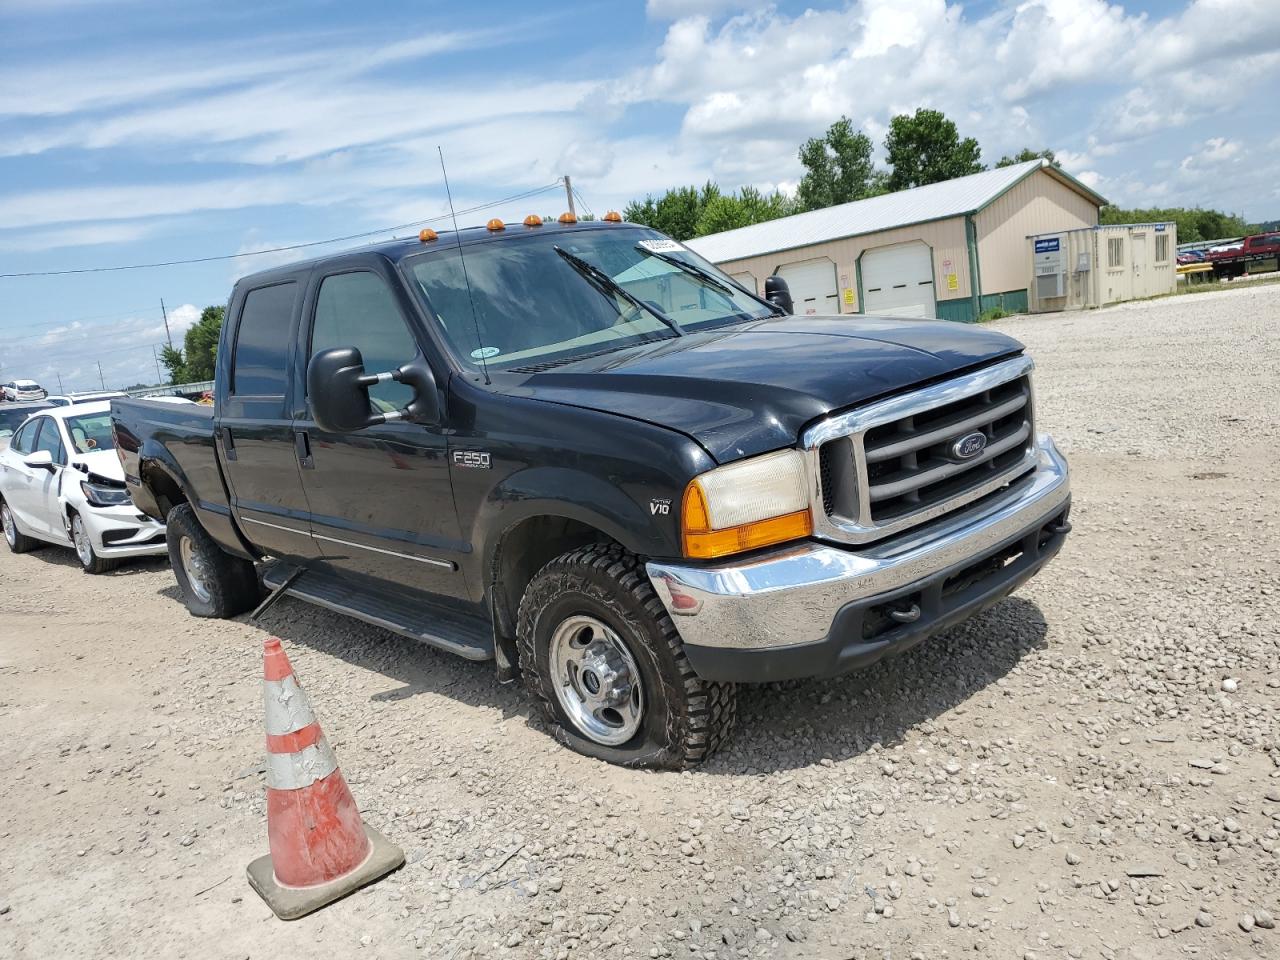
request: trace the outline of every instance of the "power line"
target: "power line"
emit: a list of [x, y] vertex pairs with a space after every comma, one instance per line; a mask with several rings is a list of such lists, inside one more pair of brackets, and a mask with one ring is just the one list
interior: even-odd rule
[[[48, 324], [30, 324], [26, 326], [64, 326], [65, 330], [31, 334], [18, 337], [6, 337], [0, 340], [0, 346], [6, 346], [24, 341], [37, 340], [62, 334], [90, 333], [103, 327], [126, 320], [142, 320], [154, 322], [154, 315], [136, 314], [132, 316], [125, 315], [114, 321], [103, 321], [93, 324], [85, 324], [75, 327], [80, 321], [76, 320], [68, 321], [59, 321]], [[53, 341], [48, 345], [53, 346], [62, 341]]]
[[[449, 215], [441, 215], [376, 230], [340, 237], [244, 252], [158, 262], [112, 266], [104, 266], [46, 271], [33, 271], [9, 273], [0, 273], [0, 279], [53, 276], [123, 271], [223, 261], [308, 248], [335, 243], [363, 239], [449, 219]], [[561, 180], [551, 184], [525, 192], [464, 209], [463, 214], [473, 213], [503, 204], [539, 195], [561, 186]]]

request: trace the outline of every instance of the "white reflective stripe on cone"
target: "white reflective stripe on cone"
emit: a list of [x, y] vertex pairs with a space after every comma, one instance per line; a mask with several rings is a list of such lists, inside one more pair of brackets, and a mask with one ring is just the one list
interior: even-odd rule
[[310, 706], [307, 696], [292, 674], [281, 680], [264, 680], [265, 727], [268, 735], [280, 735], [294, 732], [316, 722], [316, 718]]
[[280, 790], [294, 790], [307, 787], [333, 773], [337, 768], [336, 758], [326, 739], [322, 737], [315, 745], [306, 747], [296, 753], [284, 754], [268, 753], [266, 775], [268, 788]]

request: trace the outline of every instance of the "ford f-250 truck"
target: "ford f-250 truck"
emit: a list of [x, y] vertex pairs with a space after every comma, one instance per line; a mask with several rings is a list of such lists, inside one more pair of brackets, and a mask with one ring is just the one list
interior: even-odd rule
[[215, 409], [113, 400], [116, 441], [136, 506], [166, 523], [174, 570], [191, 614], [226, 618], [254, 607], [265, 586], [495, 666], [500, 680], [522, 678], [561, 741], [589, 755], [627, 765], [680, 769], [710, 755], [726, 738], [735, 716], [734, 684], [841, 674], [905, 649], [993, 604], [1031, 577], [1058, 551], [1069, 528], [1068, 466], [1050, 439], [1036, 430], [1031, 360], [1015, 340], [985, 328], [898, 318], [790, 316], [784, 283], [761, 300], [697, 255], [654, 231], [611, 217], [602, 223], [500, 224], [396, 242], [246, 276], [232, 292], [217, 356]]

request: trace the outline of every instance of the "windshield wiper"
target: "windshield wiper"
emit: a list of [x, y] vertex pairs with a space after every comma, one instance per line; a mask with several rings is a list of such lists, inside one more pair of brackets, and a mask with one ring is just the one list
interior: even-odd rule
[[620, 296], [633, 306], [649, 313], [669, 328], [678, 336], [685, 336], [684, 331], [669, 317], [659, 309], [640, 299], [628, 291], [604, 271], [594, 265], [557, 245], [553, 247], [556, 253], [564, 259], [589, 282], [606, 294], [614, 294]]
[[[690, 275], [700, 279], [709, 285], [732, 297], [736, 293], [747, 293], [759, 302], [760, 298], [744, 290], [736, 290], [705, 269], [671, 255], [645, 248], [637, 244], [636, 250], [661, 260], [677, 268]], [[767, 301], [760, 301], [767, 304], [776, 314], [785, 315], [777, 306]]]

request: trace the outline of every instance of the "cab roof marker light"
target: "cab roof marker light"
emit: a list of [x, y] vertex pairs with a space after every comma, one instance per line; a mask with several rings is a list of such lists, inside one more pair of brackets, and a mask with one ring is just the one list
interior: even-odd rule
[[433, 242], [438, 239], [438, 235], [436, 231], [429, 228], [421, 230], [419, 234], [419, 240], [424, 243]]
[[564, 212], [558, 217], [558, 222], [565, 225], [576, 224], [578, 220], [575, 214], [571, 212]]
[[605, 222], [614, 223], [618, 223], [622, 222], [622, 217], [620, 213], [616, 211], [608, 211], [602, 218]]
[[497, 232], [505, 230], [505, 223], [499, 218], [493, 218], [488, 221], [487, 225], [487, 229], [492, 232]]
[[525, 227], [539, 227], [543, 225], [542, 217], [534, 214], [530, 214], [524, 218], [523, 223]]

